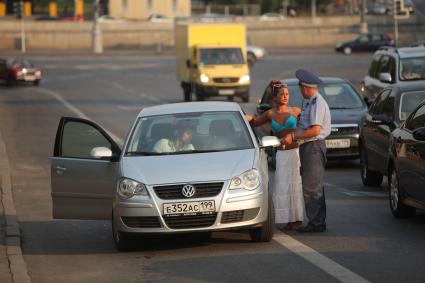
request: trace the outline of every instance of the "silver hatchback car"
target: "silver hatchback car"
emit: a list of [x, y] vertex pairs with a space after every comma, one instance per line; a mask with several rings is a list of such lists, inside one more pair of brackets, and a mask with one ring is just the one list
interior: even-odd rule
[[118, 250], [127, 250], [130, 246], [129, 235], [161, 233], [204, 232], [228, 229], [248, 229], [253, 241], [268, 241], [272, 238], [274, 229], [274, 207], [268, 190], [269, 186], [266, 147], [278, 146], [280, 142], [276, 137], [267, 136], [258, 141], [238, 104], [229, 102], [195, 102], [163, 105], [146, 108], [139, 113], [121, 150], [117, 144], [102, 128], [88, 120], [65, 117], [61, 119], [56, 136], [54, 155], [51, 162], [51, 179], [53, 207], [53, 217], [61, 219], [111, 219], [114, 240]]

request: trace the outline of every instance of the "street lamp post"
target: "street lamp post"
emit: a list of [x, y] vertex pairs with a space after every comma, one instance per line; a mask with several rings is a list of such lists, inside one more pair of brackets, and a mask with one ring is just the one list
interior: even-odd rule
[[102, 41], [101, 34], [101, 30], [98, 22], [99, 12], [99, 0], [94, 0], [94, 14], [92, 32], [92, 49], [93, 53], [98, 54], [102, 53], [103, 51]]
[[367, 33], [368, 31], [368, 25], [366, 19], [366, 18], [367, 0], [362, 0], [361, 4], [360, 19], [360, 33]]

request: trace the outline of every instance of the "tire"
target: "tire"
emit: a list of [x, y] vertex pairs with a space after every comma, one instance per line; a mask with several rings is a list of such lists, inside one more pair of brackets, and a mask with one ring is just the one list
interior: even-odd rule
[[248, 65], [252, 67], [253, 66], [254, 66], [257, 60], [256, 56], [251, 52], [248, 52], [247, 57]]
[[270, 192], [268, 195], [268, 213], [267, 220], [264, 222], [262, 227], [257, 228], [253, 228], [249, 230], [250, 236], [252, 241], [255, 242], [269, 242], [272, 238], [274, 234], [275, 224], [275, 214], [273, 202], [271, 196]]
[[352, 51], [351, 47], [344, 47], [343, 51], [345, 55], [349, 55], [353, 52]]
[[40, 80], [35, 80], [33, 83], [34, 86], [39, 86]]
[[202, 95], [203, 94], [197, 91], [196, 92], [196, 97], [197, 101], [204, 101], [205, 99], [206, 98]]
[[249, 93], [246, 94], [245, 93], [242, 97], [242, 100], [244, 103], [248, 103], [250, 99]]
[[230, 101], [234, 101], [234, 96], [227, 96], [227, 100]]
[[382, 182], [383, 178], [383, 176], [381, 173], [371, 170], [368, 169], [366, 152], [364, 148], [360, 148], [360, 172], [362, 181], [365, 186], [380, 186]]
[[395, 168], [390, 169], [389, 177], [390, 175], [389, 182], [389, 200], [390, 208], [392, 213], [395, 218], [404, 218], [415, 215], [416, 209], [403, 204], [403, 199], [402, 195], [400, 191], [397, 172]]
[[15, 82], [12, 76], [10, 75], [9, 75], [6, 80], [6, 84], [7, 86], [11, 86], [15, 85]]
[[114, 217], [112, 217], [112, 232], [114, 241], [116, 248], [119, 252], [127, 251], [131, 250], [132, 245], [131, 244], [131, 240], [128, 234], [125, 233], [121, 231], [115, 229], [114, 221]]

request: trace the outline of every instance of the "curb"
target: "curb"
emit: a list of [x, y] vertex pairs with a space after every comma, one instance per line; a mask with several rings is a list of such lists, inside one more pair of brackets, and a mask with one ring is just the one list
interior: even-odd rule
[[6, 224], [6, 239], [7, 251], [6, 251], [9, 264], [9, 268], [12, 276], [12, 282], [21, 283], [29, 283], [31, 280], [28, 274], [27, 267], [23, 257], [21, 246], [21, 240], [20, 227], [18, 221], [12, 193], [12, 187], [9, 163], [5, 142], [4, 143], [1, 131], [0, 132], [0, 156], [4, 157], [0, 159], [1, 187], [1, 199], [4, 209]]

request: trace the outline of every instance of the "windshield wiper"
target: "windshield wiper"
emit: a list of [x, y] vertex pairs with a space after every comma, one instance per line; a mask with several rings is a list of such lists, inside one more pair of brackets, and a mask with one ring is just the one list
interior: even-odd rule
[[160, 155], [164, 153], [151, 152], [137, 151], [134, 151], [130, 152], [126, 152], [126, 155], [135, 156], [143, 156]]

